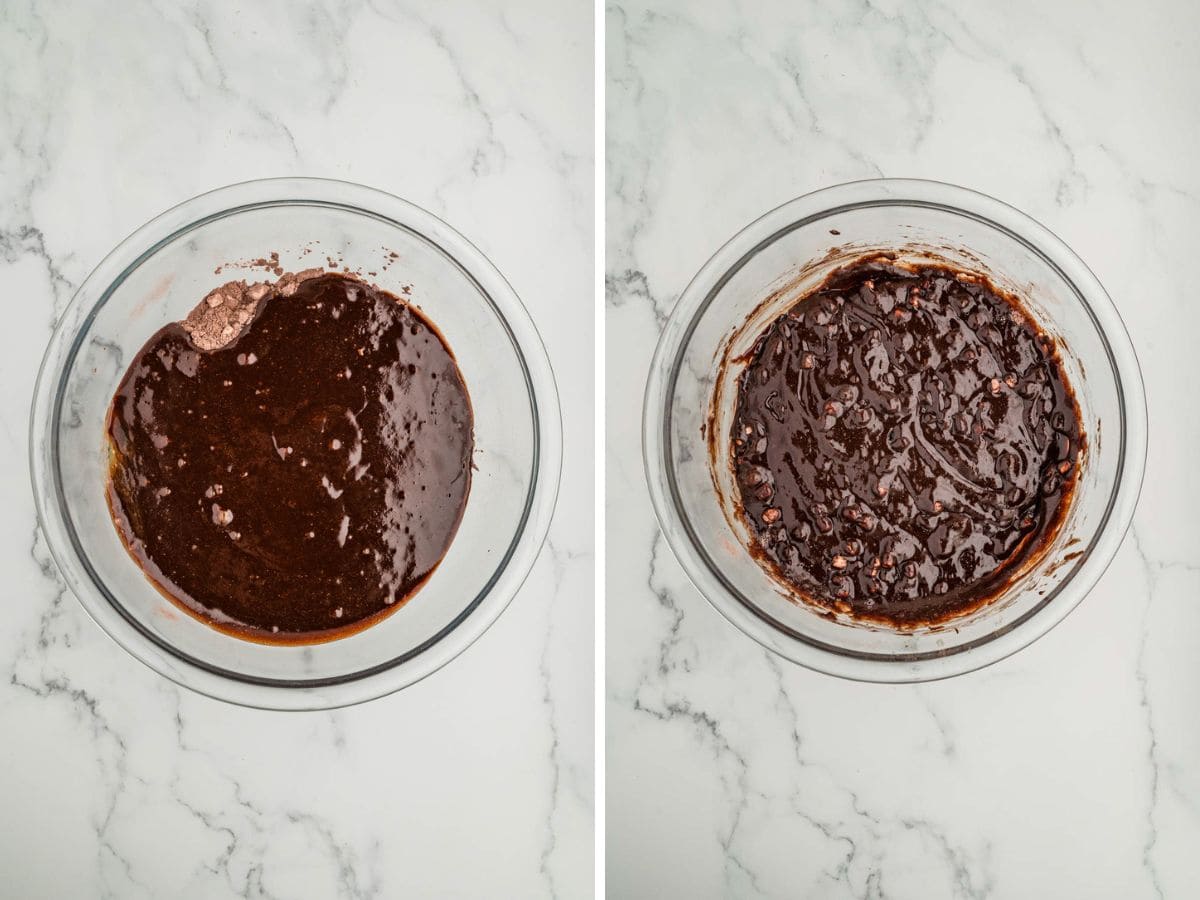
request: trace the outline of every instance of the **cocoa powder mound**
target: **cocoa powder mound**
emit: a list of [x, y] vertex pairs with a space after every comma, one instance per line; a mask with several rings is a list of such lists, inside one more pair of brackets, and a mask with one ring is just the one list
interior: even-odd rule
[[256, 315], [260, 304], [277, 296], [286, 297], [292, 296], [303, 281], [320, 276], [324, 271], [319, 268], [311, 268], [295, 273], [283, 273], [275, 283], [261, 282], [249, 284], [244, 280], [231, 281], [211, 291], [188, 315], [181, 324], [197, 348], [203, 351], [215, 351], [231, 344], [244, 334]]

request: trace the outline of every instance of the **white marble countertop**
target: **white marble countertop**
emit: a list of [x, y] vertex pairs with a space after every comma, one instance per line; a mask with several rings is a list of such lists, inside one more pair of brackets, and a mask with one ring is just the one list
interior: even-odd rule
[[[875, 0], [861, 4], [613, 1], [608, 8], [608, 63], [607, 568], [607, 881], [612, 897], [1126, 898], [1195, 896], [1200, 877], [1200, 536], [1193, 515], [1200, 498], [1194, 463], [1200, 424], [1194, 389], [1193, 269], [1200, 230], [1200, 74], [1195, 57], [1200, 11], [1190, 3], [957, 3]], [[1093, 593], [1056, 630], [1018, 655], [976, 674], [922, 686], [889, 687], [842, 682], [777, 660], [724, 621], [690, 585], [661, 537], [644, 488], [638, 420], [645, 375], [662, 320], [694, 272], [733, 232], [785, 200], [831, 183], [880, 176], [931, 178], [971, 186], [1023, 209], [1058, 233], [1097, 272], [1126, 320], [1144, 370], [1151, 426], [1147, 476], [1133, 531]]]
[[[7, 897], [219, 898], [224, 897], [584, 897], [592, 894], [592, 705], [592, 331], [593, 265], [592, 7], [586, 3], [477, 4], [321, 2], [303, 9], [293, 4], [64, 3], [51, 1], [0, 12], [0, 271], [6, 321], [0, 331], [0, 463], [9, 473], [0, 522], [5, 614], [0, 630], [0, 893]], [[551, 540], [521, 593], [491, 630], [445, 670], [396, 695], [355, 708], [321, 714], [274, 714], [236, 708], [183, 691], [139, 664], [102, 633], [63, 589], [37, 530], [26, 465], [27, 418], [33, 382], [53, 321], [89, 270], [125, 235], [163, 209], [202, 191], [239, 180], [280, 175], [314, 175], [356, 181], [400, 195], [442, 216], [483, 249], [518, 290], [546, 341], [563, 398], [566, 464]]]

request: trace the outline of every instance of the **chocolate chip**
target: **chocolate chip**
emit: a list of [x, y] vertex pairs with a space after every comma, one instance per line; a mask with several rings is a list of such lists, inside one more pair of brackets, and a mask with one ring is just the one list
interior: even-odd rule
[[743, 465], [739, 471], [741, 483], [748, 487], [756, 487], [762, 484], [766, 481], [768, 473], [766, 469], [758, 466], [748, 465]]

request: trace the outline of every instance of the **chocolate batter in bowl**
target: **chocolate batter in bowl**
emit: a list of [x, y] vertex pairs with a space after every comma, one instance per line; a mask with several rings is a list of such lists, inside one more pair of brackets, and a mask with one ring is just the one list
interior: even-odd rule
[[[188, 201], [148, 223], [114, 250], [82, 285], [55, 332], [40, 372], [31, 423], [31, 469], [45, 540], [68, 585], [103, 629], [138, 659], [185, 687], [240, 704], [281, 709], [321, 708], [359, 702], [402, 688], [444, 665], [487, 629], [517, 592], [545, 538], [557, 491], [561, 446], [557, 393], [541, 340], [512, 289], [479, 250], [441, 220], [401, 200], [358, 185], [311, 179], [272, 179], [224, 188]], [[223, 326], [251, 326], [228, 347], [219, 347]]]
[[[984, 666], [1028, 644], [1063, 618], [1100, 577], [1131, 520], [1145, 457], [1145, 406], [1136, 360], [1120, 319], [1095, 278], [1061, 241], [1017, 211], [970, 191], [932, 182], [874, 181], [839, 186], [793, 201], [750, 225], [713, 257], [688, 287], [664, 329], [648, 382], [643, 430], [648, 486], [665, 535], [693, 582], [724, 616], [774, 652], [816, 669], [863, 680], [910, 681], [944, 677]], [[881, 385], [871, 367], [872, 342], [903, 341], [907, 329], [882, 325], [879, 316], [914, 313], [907, 289], [932, 290], [952, 272], [964, 280], [940, 287], [968, 304], [933, 331], [910, 335], [943, 348], [897, 346], [891, 363], [909, 382]], [[1033, 356], [1043, 345], [1064, 390], [1039, 380], [1038, 391], [1051, 386], [1047, 424], [1007, 422], [1008, 446], [974, 445], [975, 430], [993, 438], [1009, 413], [1033, 412]], [[987, 494], [1021, 486], [1022, 497]], [[1010, 298], [1018, 315], [1006, 321], [1002, 314]], [[813, 317], [802, 321], [785, 318], [803, 308]], [[845, 329], [834, 338], [827, 329], [837, 322]]]
[[158, 589], [182, 610], [233, 636], [269, 643], [318, 643], [356, 633], [401, 608], [431, 576], [452, 542], [470, 492], [474, 414], [452, 351], [415, 305], [349, 275], [312, 269], [270, 281], [228, 283], [210, 292], [184, 320], [161, 328], [135, 356], [117, 390], [108, 420], [111, 459], [108, 499], [116, 527], [131, 554]]

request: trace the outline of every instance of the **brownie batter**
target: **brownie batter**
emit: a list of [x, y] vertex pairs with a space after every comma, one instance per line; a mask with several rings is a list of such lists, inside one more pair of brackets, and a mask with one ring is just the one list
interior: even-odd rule
[[166, 325], [148, 341], [127, 371], [114, 397], [108, 420], [111, 461], [108, 501], [121, 538], [156, 587], [184, 610], [229, 633], [261, 642], [310, 643], [339, 637], [372, 624], [405, 602], [433, 572], [447, 550], [460, 521], [470, 486], [473, 418], [468, 395], [453, 356], [435, 328], [409, 303], [351, 276], [309, 270], [269, 284], [230, 283], [211, 293], [184, 322]]
[[1038, 554], [1058, 527], [1069, 502], [1084, 441], [1075, 400], [1062, 372], [1053, 343], [1010, 296], [979, 276], [933, 266], [910, 269], [883, 255], [842, 268], [770, 325], [759, 338], [740, 377], [732, 442], [742, 508], [762, 560], [813, 603], [854, 616], [902, 626], [932, 624], [966, 613], [993, 598], [1022, 563]]

